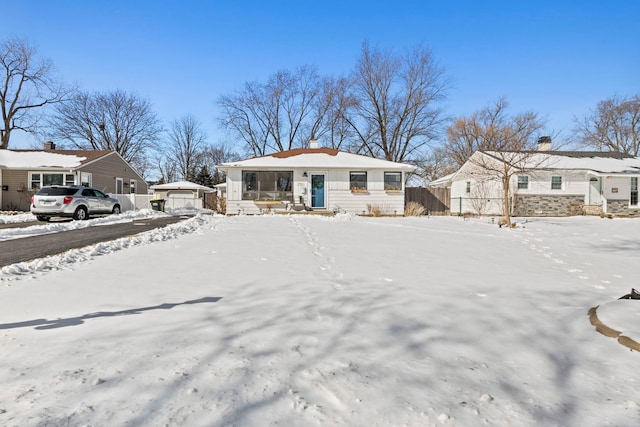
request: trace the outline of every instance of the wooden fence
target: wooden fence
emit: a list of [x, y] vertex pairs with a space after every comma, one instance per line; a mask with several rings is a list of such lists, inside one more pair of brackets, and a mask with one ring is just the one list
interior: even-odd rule
[[415, 202], [421, 204], [426, 210], [428, 214], [435, 215], [447, 215], [450, 211], [450, 188], [436, 188], [414, 187], [407, 187], [405, 190], [405, 205], [410, 202]]

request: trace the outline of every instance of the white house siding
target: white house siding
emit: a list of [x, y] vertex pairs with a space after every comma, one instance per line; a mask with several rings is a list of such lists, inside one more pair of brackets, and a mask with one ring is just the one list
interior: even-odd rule
[[[451, 185], [450, 211], [451, 215], [471, 214], [496, 215], [502, 215], [503, 209], [503, 203], [501, 190], [502, 186], [488, 183], [480, 183], [471, 177], [467, 179], [453, 181]], [[470, 182], [470, 192], [467, 192], [467, 182]]]
[[603, 196], [605, 200], [606, 208], [605, 212], [618, 215], [640, 215], [640, 208], [637, 206], [630, 206], [630, 176], [608, 176], [603, 178]]
[[[384, 172], [393, 170], [367, 170], [367, 193], [351, 193], [350, 188], [349, 175], [350, 171], [359, 171], [363, 169], [332, 169], [294, 168], [293, 197], [296, 204], [302, 196], [307, 206], [311, 206], [310, 181], [312, 174], [325, 174], [326, 208], [322, 210], [349, 212], [359, 214], [369, 214], [372, 208], [378, 208], [383, 215], [404, 215], [404, 191], [398, 192], [388, 192], [384, 190]], [[258, 206], [251, 200], [242, 200], [242, 169], [231, 169], [227, 175], [227, 211], [231, 214], [260, 214], [265, 207]], [[286, 210], [286, 203], [272, 205], [270, 209], [281, 210]], [[307, 177], [302, 175], [307, 172]]]
[[[539, 194], [552, 195], [587, 195], [588, 179], [585, 172], [571, 171], [536, 171], [532, 173], [522, 174], [529, 176], [529, 189], [525, 190], [517, 188], [517, 176], [514, 177], [512, 187], [515, 192], [522, 194], [541, 195]], [[562, 189], [552, 189], [552, 176], [560, 176], [562, 179]]]

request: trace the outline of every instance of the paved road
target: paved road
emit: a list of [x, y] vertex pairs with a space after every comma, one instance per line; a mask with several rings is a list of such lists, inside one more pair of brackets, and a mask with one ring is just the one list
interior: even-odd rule
[[[156, 218], [141, 219], [130, 222], [96, 226], [75, 230], [59, 232], [9, 240], [0, 242], [0, 267], [20, 262], [28, 261], [64, 252], [68, 250], [84, 247], [101, 242], [115, 240], [122, 237], [135, 235], [152, 229], [163, 227], [188, 218], [184, 216], [168, 216]], [[14, 224], [14, 226], [22, 227], [23, 225]]]

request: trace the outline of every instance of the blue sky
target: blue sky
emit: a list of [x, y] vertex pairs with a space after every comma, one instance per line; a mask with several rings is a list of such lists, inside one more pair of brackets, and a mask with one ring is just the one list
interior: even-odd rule
[[[264, 81], [276, 71], [311, 63], [322, 74], [346, 74], [354, 67], [363, 41], [399, 52], [419, 44], [430, 47], [436, 59], [451, 77], [452, 87], [447, 100], [447, 113], [452, 117], [468, 115], [504, 95], [510, 103], [512, 114], [532, 110], [548, 118], [549, 133], [564, 139], [572, 128], [572, 117], [587, 114], [599, 101], [616, 94], [624, 96], [640, 93], [640, 0], [587, 1], [386, 1], [216, 1], [71, 1], [23, 0], [4, 4], [0, 39], [15, 36], [27, 38], [42, 55], [51, 59], [62, 77], [88, 91], [126, 90], [149, 100], [164, 123], [191, 113], [202, 121], [211, 143], [234, 142], [216, 124], [218, 97], [240, 88], [247, 81]], [[37, 142], [17, 132], [12, 135], [11, 148], [24, 148]]]

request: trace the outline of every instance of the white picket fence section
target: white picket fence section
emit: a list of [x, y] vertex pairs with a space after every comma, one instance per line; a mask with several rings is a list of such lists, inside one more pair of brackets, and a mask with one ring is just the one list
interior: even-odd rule
[[[110, 194], [110, 196], [119, 200], [122, 212], [127, 211], [145, 209], [152, 209], [150, 200], [157, 196], [144, 194]], [[169, 196], [165, 201], [165, 210], [170, 209], [179, 209], [186, 208], [201, 209], [203, 205], [203, 200], [198, 198], [182, 196]]]

